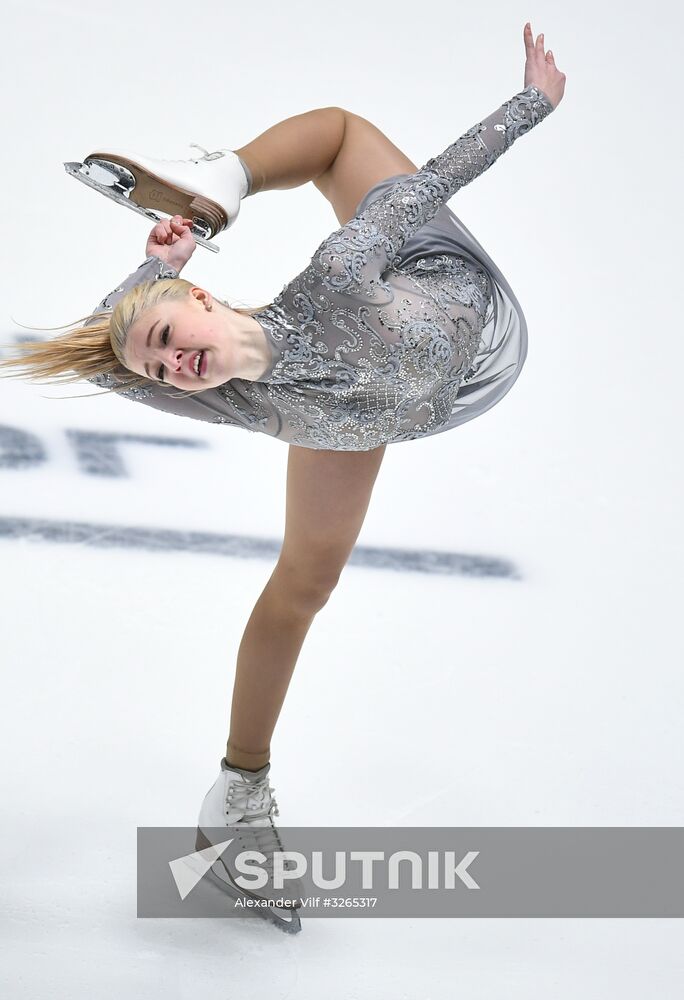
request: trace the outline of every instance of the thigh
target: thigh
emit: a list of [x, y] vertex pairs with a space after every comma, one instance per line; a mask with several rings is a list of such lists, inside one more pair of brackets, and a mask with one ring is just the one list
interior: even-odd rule
[[314, 584], [323, 586], [334, 585], [353, 548], [363, 523], [386, 446], [363, 452], [316, 450], [289, 445], [286, 497], [286, 519], [283, 543], [278, 567]]
[[418, 167], [373, 124], [358, 115], [345, 111], [345, 127], [343, 140], [339, 150], [330, 167], [313, 182], [331, 204], [341, 226], [354, 217], [357, 206], [369, 190], [380, 181], [397, 174], [417, 172]]

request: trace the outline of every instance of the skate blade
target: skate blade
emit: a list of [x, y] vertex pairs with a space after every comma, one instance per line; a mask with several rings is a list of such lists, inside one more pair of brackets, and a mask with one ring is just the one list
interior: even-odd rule
[[197, 218], [202, 220], [209, 229], [207, 238], [211, 239], [228, 227], [228, 218], [224, 209], [217, 203], [196, 192], [188, 191], [160, 178], [136, 162], [120, 155], [99, 151], [89, 154], [84, 161], [84, 166], [96, 165], [113, 173], [128, 189], [129, 196], [141, 207], [151, 209], [161, 209], [170, 215], [179, 214], [184, 218]]
[[[211, 241], [211, 237], [226, 227], [225, 225], [213, 232], [211, 222], [188, 205], [188, 210], [182, 212], [174, 207], [170, 210], [165, 207], [172, 204], [171, 200], [158, 200], [157, 211], [148, 204], [142, 205], [132, 199], [130, 193], [135, 186], [135, 178], [121, 166], [104, 160], [99, 163], [94, 161], [81, 163], [74, 161], [64, 163], [65, 170], [71, 176], [107, 197], [156, 223], [176, 214], [182, 214], [184, 218], [192, 218], [191, 232], [196, 243], [215, 253], [221, 249]], [[214, 205], [205, 199], [201, 199], [191, 196], [195, 205], [199, 199], [205, 205]], [[211, 217], [216, 218], [216, 210], [212, 210]], [[168, 217], [159, 213], [169, 211]], [[224, 220], [226, 214], [221, 213]]]
[[[265, 906], [249, 908], [248, 913], [255, 913], [262, 918], [270, 921], [286, 933], [297, 933], [301, 931], [301, 920], [296, 908], [288, 908]], [[260, 898], [242, 889], [233, 882], [229, 871], [220, 858], [207, 871], [207, 875], [211, 878], [212, 882], [217, 885], [234, 900], [239, 901]], [[198, 827], [196, 835], [195, 848], [199, 851], [204, 850], [212, 844]], [[283, 916], [286, 912], [290, 917]]]
[[[254, 913], [260, 917], [269, 921], [286, 933], [299, 933], [301, 929], [301, 920], [296, 909], [286, 909], [268, 906], [261, 906], [248, 909], [246, 915]], [[223, 877], [215, 872], [213, 865], [207, 872], [208, 877], [228, 895], [236, 901], [252, 898], [249, 894], [235, 887]], [[283, 915], [288, 912], [289, 918]]]

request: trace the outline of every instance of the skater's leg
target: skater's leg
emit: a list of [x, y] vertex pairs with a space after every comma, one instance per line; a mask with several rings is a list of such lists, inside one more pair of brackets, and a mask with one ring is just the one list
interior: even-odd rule
[[345, 110], [345, 126], [343, 142], [336, 156], [327, 170], [313, 181], [315, 186], [331, 204], [341, 226], [354, 217], [358, 205], [370, 189], [386, 178], [401, 174], [413, 174], [419, 169], [382, 131], [369, 121], [357, 115]]
[[270, 761], [270, 739], [286, 693], [287, 687], [306, 635], [317, 611], [327, 600], [325, 593], [290, 592], [283, 587], [279, 575], [275, 571], [256, 603], [246, 626], [239, 649], [232, 703], [230, 736], [227, 744], [226, 758], [231, 765], [255, 771]]
[[353, 218], [358, 203], [375, 184], [388, 177], [404, 173], [415, 173], [419, 168], [374, 124], [360, 116], [338, 107], [325, 107], [294, 116], [276, 124], [242, 148], [234, 150], [246, 163], [252, 174], [252, 194], [267, 190], [292, 188], [311, 181], [331, 204], [341, 225]]
[[291, 117], [276, 124], [241, 148], [233, 150], [245, 161], [252, 175], [251, 195], [261, 191], [294, 188], [315, 179], [330, 167], [342, 144], [345, 127], [345, 113], [340, 107], [326, 107], [313, 110]]
[[327, 602], [351, 553], [363, 523], [386, 446], [363, 452], [347, 452], [308, 449], [290, 446], [288, 460], [285, 533], [279, 560], [250, 617], [239, 648], [226, 757], [234, 766], [257, 770], [270, 760], [270, 742], [303, 642], [316, 614]]

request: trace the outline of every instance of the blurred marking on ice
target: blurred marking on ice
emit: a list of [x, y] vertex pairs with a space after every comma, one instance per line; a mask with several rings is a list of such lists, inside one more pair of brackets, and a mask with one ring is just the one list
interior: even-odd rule
[[124, 477], [128, 476], [119, 446], [123, 443], [134, 443], [161, 447], [188, 448], [199, 448], [208, 447], [206, 442], [194, 439], [134, 434], [129, 433], [74, 430], [69, 429], [64, 432], [72, 444], [80, 470], [85, 474], [113, 477]]
[[[157, 447], [186, 448], [208, 448], [207, 442], [195, 439], [154, 435], [144, 435], [130, 433], [67, 429], [64, 433], [72, 447], [80, 472], [89, 475], [122, 478], [129, 476], [121, 450], [121, 445], [133, 444]], [[47, 451], [36, 434], [9, 425], [0, 425], [0, 469], [24, 470], [48, 461]]]
[[[34, 518], [0, 517], [0, 538], [37, 540], [105, 548], [131, 548], [155, 551], [182, 551], [234, 557], [277, 560], [282, 544], [280, 540], [246, 535], [234, 535], [70, 521], [62, 521]], [[356, 545], [348, 561], [349, 565], [408, 572], [516, 579], [522, 578], [515, 566], [508, 560], [484, 556], [432, 550], [417, 550]]]

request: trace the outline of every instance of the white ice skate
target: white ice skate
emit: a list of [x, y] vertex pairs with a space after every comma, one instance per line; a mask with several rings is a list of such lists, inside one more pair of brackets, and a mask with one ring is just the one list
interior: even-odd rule
[[215, 236], [233, 225], [239, 213], [241, 200], [249, 194], [250, 181], [239, 156], [233, 150], [221, 149], [211, 153], [194, 143], [189, 143], [191, 147], [201, 150], [204, 155], [184, 160], [155, 159], [132, 151], [105, 146], [86, 157], [83, 163], [76, 161], [63, 163], [67, 173], [108, 197], [155, 222], [177, 214], [194, 221], [191, 230], [196, 243], [218, 253], [219, 249], [212, 241]]
[[[271, 905], [251, 907], [248, 913], [256, 913], [274, 922], [288, 933], [298, 933], [301, 929], [301, 922], [297, 912], [304, 889], [299, 879], [285, 879], [285, 887], [279, 891], [273, 887], [273, 853], [285, 851], [272, 816], [280, 814], [269, 781], [270, 763], [255, 773], [236, 768], [229, 768], [224, 758], [221, 762], [221, 773], [205, 797], [200, 811], [196, 839], [196, 850], [202, 850], [234, 836], [237, 850], [257, 850], [267, 857], [267, 861], [258, 867], [268, 872], [270, 882], [259, 890], [244, 889], [236, 883], [235, 877], [241, 873], [234, 870], [229, 857], [224, 852], [206, 873], [234, 899], [275, 900], [279, 897], [298, 902], [289, 907], [278, 907]], [[285, 861], [284, 868], [291, 869], [291, 862]]]

